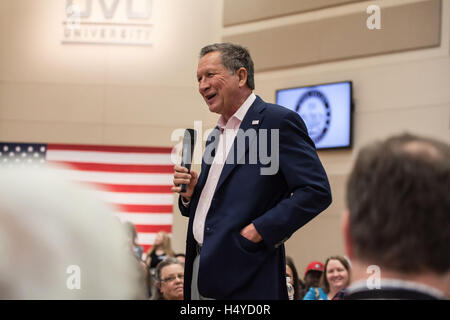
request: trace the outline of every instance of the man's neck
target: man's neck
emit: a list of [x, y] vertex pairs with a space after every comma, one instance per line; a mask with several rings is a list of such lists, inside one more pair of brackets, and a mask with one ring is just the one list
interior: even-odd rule
[[242, 91], [242, 93], [236, 101], [234, 108], [227, 113], [228, 114], [222, 114], [223, 118], [225, 123], [229, 122], [228, 121], [244, 103], [252, 93], [252, 92], [249, 88], [248, 90]]

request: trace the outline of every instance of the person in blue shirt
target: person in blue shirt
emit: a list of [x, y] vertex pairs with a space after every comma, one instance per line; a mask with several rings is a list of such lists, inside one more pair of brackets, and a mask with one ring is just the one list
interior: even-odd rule
[[324, 264], [319, 261], [313, 261], [308, 264], [305, 270], [304, 278], [305, 288], [305, 293], [302, 300], [317, 300], [321, 298], [326, 299], [327, 297], [323, 290], [320, 287], [320, 280], [323, 273], [324, 268]]
[[328, 295], [324, 292], [322, 288], [318, 287], [311, 287], [305, 295], [303, 299], [304, 300], [328, 300]]

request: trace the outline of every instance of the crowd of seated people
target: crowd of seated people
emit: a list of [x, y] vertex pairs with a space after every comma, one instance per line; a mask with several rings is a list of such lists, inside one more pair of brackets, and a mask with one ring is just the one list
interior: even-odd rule
[[[345, 244], [345, 255], [332, 255], [322, 261], [315, 260], [308, 264], [301, 279], [292, 258], [287, 257], [285, 276], [294, 289], [293, 300], [388, 299], [448, 299], [450, 295], [450, 260], [448, 256], [450, 240], [450, 198], [448, 194], [450, 183], [450, 145], [432, 139], [403, 134], [367, 146], [360, 150], [347, 184], [347, 209], [343, 214], [342, 233]], [[0, 264], [1, 299], [132, 299], [183, 300], [184, 261], [184, 253], [174, 254], [168, 233], [159, 232], [152, 249], [145, 255], [136, 240], [136, 230], [131, 223], [120, 224], [111, 212], [86, 191], [66, 181], [50, 170], [0, 171], [0, 232], [2, 236]], [[381, 270], [381, 276], [373, 282], [367, 270]], [[83, 274], [95, 275], [88, 279], [80, 278]], [[75, 202], [79, 205], [75, 208], [67, 204]], [[61, 274], [54, 270], [68, 270]], [[83, 285], [85, 290], [76, 290]]]
[[[450, 145], [433, 139], [402, 133], [363, 147], [359, 152], [347, 184], [347, 208], [343, 215], [342, 232], [345, 243], [345, 255], [332, 255], [321, 261], [311, 261], [305, 269], [303, 280], [299, 276], [293, 259], [287, 255], [286, 266], [287, 287], [293, 287], [292, 300], [387, 299], [448, 299], [450, 295], [450, 274], [448, 254], [450, 250], [449, 226], [450, 198], [448, 194], [450, 183]], [[170, 238], [165, 233], [159, 233], [153, 249], [147, 253], [146, 269], [154, 272], [148, 273], [154, 283], [149, 293], [152, 299], [182, 298], [169, 292], [174, 290], [182, 293], [184, 254], [175, 255], [170, 245]], [[367, 270], [378, 269], [381, 275], [370, 285], [371, 275]], [[170, 261], [171, 266], [159, 269], [160, 261]]]

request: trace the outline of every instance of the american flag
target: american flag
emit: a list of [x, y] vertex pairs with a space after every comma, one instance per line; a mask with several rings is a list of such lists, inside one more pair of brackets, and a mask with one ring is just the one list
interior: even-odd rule
[[87, 183], [98, 188], [98, 195], [115, 208], [117, 217], [123, 222], [130, 221], [135, 225], [138, 235], [138, 242], [143, 248], [145, 252], [152, 247], [157, 233], [161, 230], [172, 234], [173, 210], [173, 195], [171, 191], [173, 172], [173, 165], [171, 159], [172, 148], [166, 147], [103, 146], [99, 145], [48, 144], [38, 143], [10, 143], [0, 142], [0, 166], [41, 166], [45, 164], [54, 164], [74, 181]]

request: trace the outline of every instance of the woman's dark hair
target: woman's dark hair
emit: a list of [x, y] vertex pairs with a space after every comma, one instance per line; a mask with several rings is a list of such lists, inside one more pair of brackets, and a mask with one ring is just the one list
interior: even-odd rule
[[320, 285], [320, 280], [323, 273], [322, 271], [314, 270], [309, 270], [305, 275], [304, 280], [305, 288], [305, 292], [306, 292], [312, 287], [319, 287]]
[[297, 270], [293, 261], [291, 257], [286, 257], [286, 263], [290, 268], [292, 270], [293, 276], [294, 296], [294, 300], [299, 300], [301, 296], [301, 294], [300, 290], [302, 289], [299, 284], [299, 280]]

